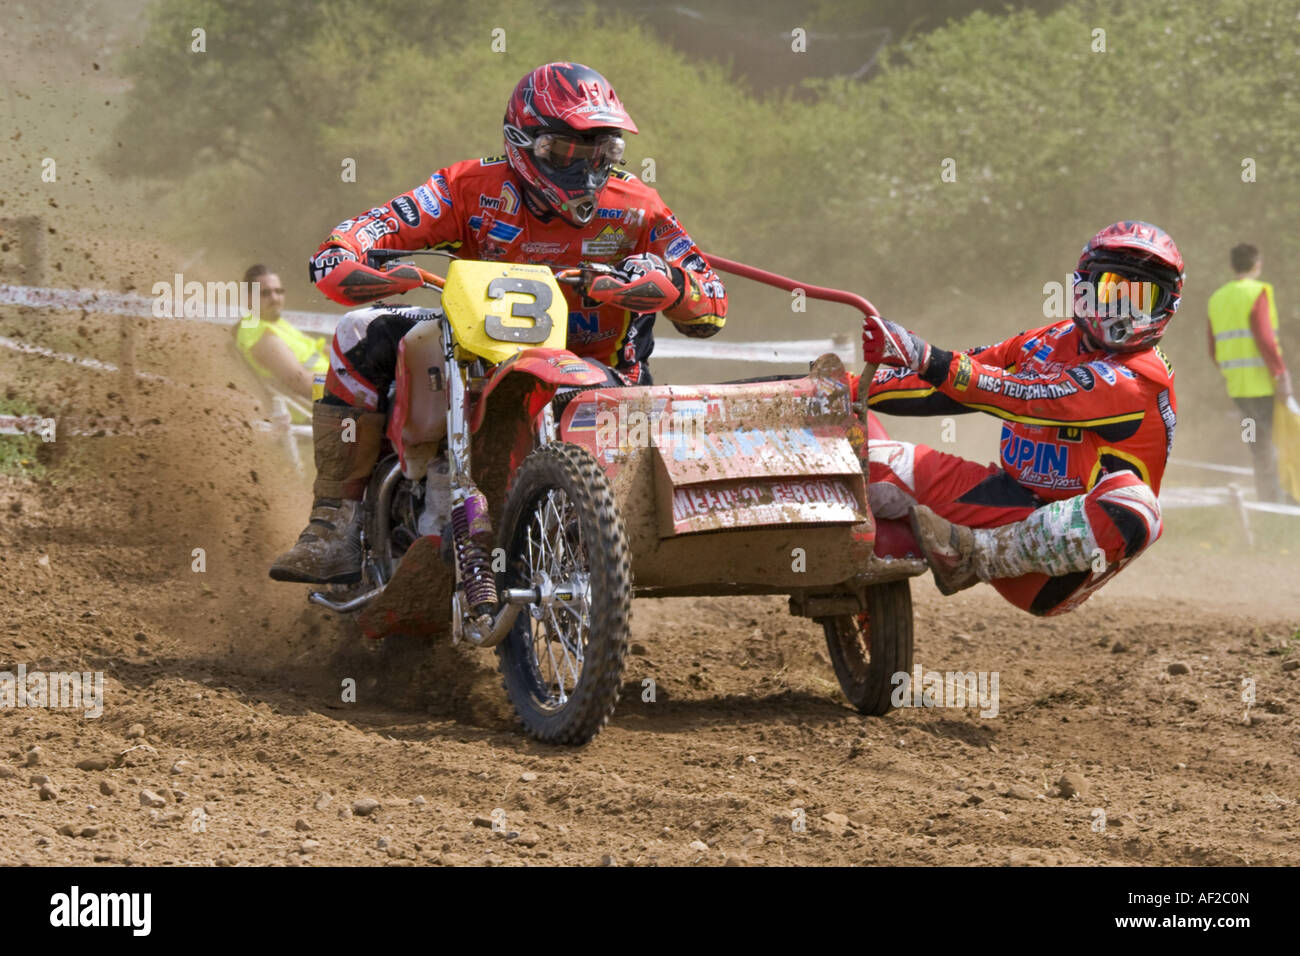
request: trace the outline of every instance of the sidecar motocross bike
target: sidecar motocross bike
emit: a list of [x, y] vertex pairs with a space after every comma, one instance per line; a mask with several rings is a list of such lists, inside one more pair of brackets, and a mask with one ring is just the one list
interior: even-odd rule
[[496, 650], [507, 693], [526, 731], [542, 741], [582, 745], [602, 729], [620, 698], [632, 597], [788, 594], [790, 612], [822, 624], [836, 677], [851, 704], [865, 714], [883, 715], [891, 708], [892, 675], [913, 669], [913, 620], [908, 578], [927, 569], [904, 521], [873, 521], [864, 478], [868, 439], [885, 434], [867, 411], [851, 402], [849, 376], [835, 354], [822, 355], [804, 377], [772, 377], [716, 385], [612, 387], [607, 374], [565, 349], [569, 311], [558, 282], [581, 286], [608, 265], [552, 272], [547, 266], [453, 260], [444, 279], [397, 258], [412, 253], [384, 250], [339, 266], [328, 277], [336, 298], [358, 304], [417, 287], [441, 288], [441, 309], [383, 305], [423, 320], [401, 341], [385, 448], [364, 497], [363, 574], [359, 585], [312, 592], [309, 600], [344, 614], [355, 612], [366, 640], [393, 634], [445, 637]]

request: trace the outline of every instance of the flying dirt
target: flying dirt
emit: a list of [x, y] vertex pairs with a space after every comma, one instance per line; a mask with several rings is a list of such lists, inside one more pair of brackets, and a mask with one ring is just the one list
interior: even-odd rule
[[[1040, 620], [1010, 608], [985, 587], [942, 599], [927, 578], [914, 581], [917, 665], [927, 672], [999, 671], [998, 715], [981, 718], [978, 708], [901, 708], [882, 718], [852, 711], [838, 689], [819, 626], [791, 615], [779, 597], [638, 599], [621, 702], [611, 722], [589, 746], [575, 750], [530, 741], [519, 731], [488, 653], [446, 643], [365, 652], [356, 632], [262, 573], [309, 493], [276, 442], [246, 426], [258, 410], [221, 384], [220, 362], [186, 388], [143, 383], [129, 402], [148, 408], [148, 419], [120, 411], [128, 399], [82, 372], [27, 355], [14, 359], [15, 382], [58, 384], [67, 417], [80, 416], [91, 435], [66, 440], [45, 478], [4, 480], [0, 585], [5, 590], [4, 665], [104, 673], [104, 716], [56, 708], [0, 709], [6, 753], [0, 772], [3, 859], [11, 863], [249, 864], [620, 863], [1286, 864], [1294, 863], [1297, 687], [1292, 635], [1300, 599], [1273, 561], [1161, 542], [1126, 575], [1066, 618]], [[175, 368], [199, 335], [172, 326]], [[1254, 683], [1254, 704], [1243, 703], [1244, 678]]]

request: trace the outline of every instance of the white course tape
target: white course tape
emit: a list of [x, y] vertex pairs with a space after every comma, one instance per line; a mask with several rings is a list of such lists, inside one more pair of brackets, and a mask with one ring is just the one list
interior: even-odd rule
[[1295, 516], [1300, 516], [1300, 507], [1245, 499], [1241, 492], [1225, 487], [1164, 487], [1159, 496], [1161, 508], [1212, 507], [1230, 505], [1249, 511]]
[[[105, 290], [44, 288], [0, 284], [0, 304], [66, 310], [84, 310], [104, 313], [232, 325], [242, 317], [237, 309], [232, 310], [226, 301], [218, 299], [200, 313], [174, 314], [172, 298], [160, 299], [133, 294], [117, 293]], [[839, 343], [832, 339], [787, 341], [721, 342], [656, 338], [654, 354], [656, 358], [706, 359], [778, 363], [809, 363], [828, 352], [836, 354], [849, 366], [857, 360], [852, 341]], [[342, 315], [316, 312], [285, 311], [282, 316], [297, 329], [315, 334], [331, 335]]]
[[[210, 310], [206, 305], [201, 313], [173, 314], [171, 298], [164, 300], [133, 294], [117, 293], [105, 290], [43, 288], [0, 284], [0, 304], [66, 310], [85, 310], [101, 313], [202, 322], [231, 326], [243, 317], [237, 309], [231, 310], [223, 299], [214, 301]], [[342, 316], [337, 314], [285, 311], [283, 317], [297, 328], [319, 334], [332, 334], [334, 327]], [[158, 307], [160, 301], [165, 301], [166, 309]]]
[[1248, 467], [1231, 466], [1170, 457], [1169, 464], [1198, 468], [1232, 474], [1248, 476], [1254, 474], [1253, 469]]
[[[0, 347], [23, 353], [36, 355], [100, 371], [113, 372], [121, 371], [115, 364], [62, 352], [0, 336]], [[172, 385], [178, 384], [163, 376], [138, 370], [135, 375], [146, 379]]]
[[[17, 436], [39, 434], [46, 428], [47, 420], [35, 415], [19, 416], [0, 414], [0, 435], [12, 435]], [[66, 425], [65, 420], [53, 419], [55, 426], [55, 434], [62, 433], [88, 437], [109, 436], [118, 436], [126, 434], [138, 434], [140, 429], [134, 428], [123, 431], [108, 427], [90, 429]], [[248, 423], [253, 429], [266, 432], [287, 430], [292, 434], [309, 438], [312, 433], [311, 425], [301, 424], [281, 425], [267, 420], [253, 420]], [[152, 428], [159, 426], [151, 425], [145, 427]]]

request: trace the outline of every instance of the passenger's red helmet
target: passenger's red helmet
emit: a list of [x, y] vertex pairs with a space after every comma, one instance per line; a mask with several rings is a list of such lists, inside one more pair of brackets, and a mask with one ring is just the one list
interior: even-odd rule
[[1117, 352], [1139, 351], [1157, 344], [1179, 304], [1184, 277], [1184, 262], [1173, 240], [1161, 228], [1142, 221], [1120, 221], [1101, 230], [1085, 245], [1074, 275], [1074, 321], [1094, 346]]
[[570, 62], [555, 62], [537, 68], [521, 79], [510, 99], [504, 119], [506, 154], [512, 169], [541, 202], [573, 225], [584, 225], [594, 219], [599, 196], [615, 163], [622, 162], [624, 143], [619, 131], [638, 132], [611, 85], [602, 75], [588, 67]]

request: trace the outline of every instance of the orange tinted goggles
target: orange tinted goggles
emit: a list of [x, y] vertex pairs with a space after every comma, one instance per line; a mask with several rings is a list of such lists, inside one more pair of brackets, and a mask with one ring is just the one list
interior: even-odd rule
[[1104, 315], [1119, 316], [1130, 316], [1135, 318], [1150, 319], [1161, 303], [1162, 291], [1159, 285], [1154, 282], [1129, 278], [1114, 272], [1104, 272], [1096, 278], [1097, 310]]

